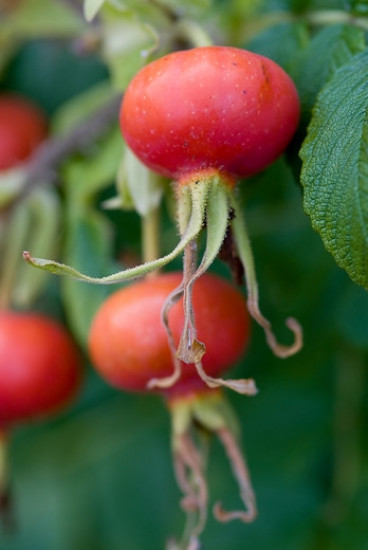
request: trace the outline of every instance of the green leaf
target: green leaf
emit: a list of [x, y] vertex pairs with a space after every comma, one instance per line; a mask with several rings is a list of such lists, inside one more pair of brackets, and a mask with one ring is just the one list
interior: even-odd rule
[[[90, 209], [79, 210], [69, 222], [66, 229], [67, 233], [64, 254], [65, 261], [72, 263], [75, 267], [81, 270], [94, 273], [100, 276], [106, 275], [108, 271], [115, 268], [111, 259], [112, 253], [111, 248], [112, 242], [110, 228], [105, 218]], [[98, 308], [110, 293], [111, 289], [105, 286], [88, 285], [65, 278], [62, 282], [62, 290], [63, 300], [69, 324], [81, 346], [86, 347], [89, 329], [93, 317]]]
[[13, 168], [8, 170], [4, 170], [0, 172], [0, 208], [4, 207], [16, 197], [21, 190], [25, 176], [24, 168]]
[[24, 247], [30, 248], [40, 255], [55, 255], [59, 249], [60, 243], [60, 222], [61, 214], [59, 197], [54, 188], [41, 187], [33, 192], [29, 199], [19, 206], [20, 213], [27, 221], [26, 233], [20, 249], [18, 249], [18, 263], [14, 280], [12, 301], [16, 307], [24, 308], [29, 307], [42, 289], [46, 282], [45, 273], [34, 271], [32, 274], [25, 264], [21, 259], [21, 252]]
[[86, 18], [88, 22], [92, 21], [105, 2], [107, 0], [85, 0], [84, 3], [84, 13]]
[[145, 63], [148, 56], [158, 47], [159, 41], [159, 37], [155, 30], [151, 25], [144, 23], [137, 19], [129, 13], [112, 24], [105, 25], [103, 38], [102, 51], [105, 61], [109, 68], [113, 82], [117, 89], [124, 89], [132, 78]]
[[63, 105], [57, 110], [52, 119], [53, 133], [59, 134], [63, 134], [67, 133], [80, 122], [84, 121], [95, 112], [100, 109], [112, 99], [115, 93], [112, 89], [110, 83], [103, 82], [95, 85], [84, 92], [77, 95]]
[[308, 41], [308, 35], [305, 23], [294, 22], [292, 23], [283, 23], [275, 25], [256, 35], [246, 47], [251, 50], [268, 57], [272, 59], [288, 71], [292, 64], [297, 51], [298, 52], [305, 47]]
[[368, 99], [368, 49], [336, 72], [334, 76], [321, 92], [318, 98], [307, 136], [300, 153], [303, 163], [301, 178], [304, 189], [304, 206], [306, 213], [310, 215], [314, 229], [320, 233], [325, 247], [334, 257], [339, 266], [345, 269], [353, 281], [368, 289]]
[[52, 37], [56, 36], [75, 35], [86, 27], [83, 21], [71, 7], [67, 6], [67, 3], [47, 0], [26, 0], [19, 3], [16, 10], [0, 21], [0, 39], [7, 37], [34, 38], [40, 38], [40, 36], [48, 36]]
[[3, 217], [0, 227], [1, 257], [1, 269], [0, 302], [3, 307], [29, 308], [45, 284], [45, 274], [40, 271], [30, 270], [22, 260], [22, 249], [29, 248], [39, 255], [55, 255], [60, 243], [60, 205], [59, 196], [53, 188], [40, 187], [14, 208], [8, 216]]
[[98, 145], [93, 156], [74, 158], [65, 168], [65, 176], [68, 192], [73, 198], [70, 204], [70, 209], [78, 209], [80, 204], [87, 205], [93, 200], [96, 193], [101, 191], [113, 183], [116, 175], [116, 168], [120, 157], [122, 153], [122, 140], [119, 129], [115, 127]]
[[364, 32], [352, 26], [346, 25], [335, 25], [325, 27], [313, 38], [308, 47], [304, 49], [295, 57], [293, 65], [290, 67], [292, 76], [297, 86], [301, 100], [302, 112], [302, 118], [306, 124], [310, 118], [312, 108], [316, 100], [317, 95], [320, 90], [338, 68], [342, 66], [350, 60], [353, 56], [362, 52], [365, 48], [365, 39]]
[[144, 216], [159, 206], [163, 192], [163, 187], [161, 178], [146, 167], [134, 154], [128, 147], [126, 147], [121, 165], [118, 172], [117, 184], [122, 206], [129, 209], [133, 207], [142, 216]]

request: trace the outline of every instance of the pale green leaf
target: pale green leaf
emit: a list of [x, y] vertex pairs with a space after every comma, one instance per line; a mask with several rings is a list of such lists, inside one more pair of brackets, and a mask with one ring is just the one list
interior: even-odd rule
[[30, 306], [46, 282], [45, 273], [35, 270], [32, 274], [21, 258], [21, 254], [22, 248], [26, 247], [32, 249], [37, 255], [55, 255], [59, 249], [60, 241], [60, 228], [61, 214], [59, 197], [55, 189], [45, 187], [41, 187], [34, 191], [27, 201], [20, 205], [20, 214], [27, 222], [24, 239], [18, 252], [18, 263], [13, 285], [13, 297], [12, 301], [15, 306], [24, 308]]
[[6, 17], [2, 18], [0, 22], [0, 39], [11, 37], [26, 38], [40, 38], [40, 36], [48, 36], [52, 37], [57, 36], [75, 35], [85, 28], [85, 23], [72, 8], [65, 3], [47, 0], [28, 0], [20, 2], [16, 9]]
[[118, 172], [117, 187], [123, 204], [126, 209], [133, 206], [138, 213], [142, 216], [146, 215], [157, 207], [161, 200], [163, 192], [163, 187], [161, 178], [146, 167], [134, 154], [127, 146], [124, 151], [124, 155], [123, 160]]
[[319, 95], [314, 111], [308, 134], [301, 151], [303, 166], [301, 177], [304, 190], [304, 209], [310, 216], [314, 229], [319, 232], [326, 248], [334, 257], [336, 261], [350, 276], [357, 283], [368, 289], [368, 91], [368, 49], [338, 70]]
[[124, 89], [139, 69], [143, 67], [146, 62], [149, 55], [158, 48], [159, 42], [159, 36], [151, 25], [141, 22], [130, 14], [128, 14], [123, 18], [119, 19], [113, 24], [106, 25], [103, 37], [102, 52], [105, 60], [110, 70], [111, 76], [117, 89]]
[[16, 197], [22, 188], [23, 182], [25, 177], [25, 173], [23, 168], [13, 168], [8, 170], [4, 170], [0, 172], [0, 206], [1, 208], [5, 206]]
[[92, 21], [99, 11], [105, 2], [107, 0], [84, 0], [84, 14], [87, 21]]

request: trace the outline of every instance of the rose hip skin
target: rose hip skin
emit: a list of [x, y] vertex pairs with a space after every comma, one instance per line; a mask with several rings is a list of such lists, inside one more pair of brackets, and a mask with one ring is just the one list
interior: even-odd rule
[[11, 424], [25, 421], [54, 412], [68, 403], [75, 393], [79, 385], [80, 379], [80, 359], [76, 348], [70, 337], [61, 325], [50, 319], [37, 314], [21, 313], [5, 311], [0, 314], [0, 430], [8, 428]]
[[[161, 319], [161, 310], [167, 297], [180, 283], [183, 274], [177, 273], [160, 275], [128, 286], [118, 291], [109, 297], [97, 313], [90, 329], [89, 344], [90, 355], [97, 370], [109, 383], [121, 389], [135, 391], [146, 391], [148, 382], [153, 378], [169, 376], [174, 368], [166, 331]], [[206, 346], [206, 352], [203, 358], [203, 366], [207, 373], [216, 376], [233, 365], [241, 356], [247, 343], [249, 330], [249, 320], [245, 302], [241, 294], [227, 282], [211, 274], [206, 274], [195, 282], [193, 296], [193, 308], [197, 323], [198, 337]], [[158, 390], [175, 395], [207, 388], [199, 377], [194, 365], [183, 364], [181, 377], [175, 385], [165, 390]], [[177, 345], [184, 323], [183, 304], [181, 299], [169, 311], [169, 324]]]
[[0, 170], [12, 168], [18, 165], [29, 158], [34, 151], [46, 137], [47, 133], [47, 124], [44, 116], [38, 108], [30, 102], [24, 98], [9, 94], [0, 95]]
[[125, 93], [121, 109], [120, 120], [123, 135], [131, 149], [148, 167], [166, 176], [178, 179], [206, 168], [215, 168], [235, 176], [248, 176], [261, 170], [276, 159], [285, 149], [296, 129], [299, 116], [299, 101], [295, 86], [283, 69], [271, 60], [260, 55], [232, 47], [213, 46], [172, 53], [147, 65], [132, 80]]

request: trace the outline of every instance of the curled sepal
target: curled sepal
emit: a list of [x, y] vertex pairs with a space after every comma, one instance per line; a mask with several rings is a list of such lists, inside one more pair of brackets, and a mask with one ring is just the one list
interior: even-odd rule
[[207, 188], [204, 187], [197, 193], [198, 199], [192, 207], [188, 223], [180, 241], [173, 251], [162, 257], [108, 276], [102, 277], [94, 277], [82, 273], [72, 267], [53, 260], [49, 260], [41, 258], [35, 258], [27, 251], [23, 251], [23, 258], [31, 265], [57, 275], [64, 276], [75, 280], [97, 284], [115, 284], [146, 275], [157, 269], [160, 269], [170, 262], [183, 252], [185, 248], [191, 241], [197, 237], [201, 230], [203, 223], [205, 207], [207, 196]]
[[231, 465], [240, 490], [240, 496], [245, 506], [245, 510], [235, 510], [228, 512], [222, 507], [221, 503], [217, 502], [214, 507], [213, 512], [216, 519], [221, 522], [228, 522], [237, 519], [245, 523], [249, 523], [255, 520], [257, 516], [256, 498], [253, 490], [250, 478], [249, 470], [244, 457], [241, 452], [237, 441], [232, 432], [226, 427], [222, 427], [217, 430], [218, 437], [222, 443]]
[[207, 516], [208, 486], [205, 473], [208, 451], [208, 434], [216, 435], [224, 447], [240, 489], [240, 495], [246, 510], [227, 512], [223, 510], [220, 504], [216, 504], [214, 511], [215, 518], [222, 522], [237, 519], [246, 522], [251, 522], [256, 518], [257, 512], [256, 501], [246, 461], [240, 450], [238, 424], [233, 412], [220, 390], [213, 390], [207, 389], [202, 392], [174, 398], [168, 401], [172, 419], [172, 443], [175, 472], [178, 484], [183, 493], [182, 506], [187, 514], [187, 521], [181, 543], [171, 540], [168, 546], [169, 550], [191, 550], [199, 547], [199, 537], [205, 526]]
[[239, 257], [244, 269], [248, 296], [248, 308], [251, 315], [255, 320], [264, 330], [267, 343], [275, 355], [281, 358], [286, 358], [295, 354], [303, 347], [303, 335], [301, 325], [293, 318], [288, 318], [285, 325], [293, 332], [294, 340], [291, 345], [283, 345], [278, 342], [273, 332], [271, 324], [262, 314], [259, 307], [259, 301], [258, 288], [255, 270], [254, 260], [245, 222], [242, 215], [241, 209], [236, 200], [234, 193], [229, 194], [231, 207], [234, 215], [231, 224], [234, 239]]
[[195, 362], [195, 366], [200, 377], [206, 384], [209, 387], [214, 389], [215, 388], [225, 387], [234, 391], [240, 394], [245, 395], [252, 396], [257, 394], [258, 390], [253, 379], [224, 379], [216, 377], [211, 376], [206, 373], [200, 360]]

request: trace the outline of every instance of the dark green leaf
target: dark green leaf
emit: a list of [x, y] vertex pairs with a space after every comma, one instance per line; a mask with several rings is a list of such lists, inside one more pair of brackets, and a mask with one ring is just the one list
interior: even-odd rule
[[344, 25], [335, 25], [325, 27], [313, 38], [308, 47], [303, 50], [295, 57], [293, 65], [291, 68], [291, 74], [297, 86], [301, 101], [303, 122], [307, 123], [310, 118], [312, 109], [319, 91], [337, 69], [349, 61], [355, 55], [363, 51], [365, 47], [365, 41], [364, 32], [352, 26]]
[[247, 48], [260, 54], [269, 57], [282, 66], [285, 70], [289, 70], [297, 52], [306, 46], [309, 40], [308, 33], [306, 27], [303, 23], [284, 23], [275, 25], [256, 36], [247, 46]]
[[319, 95], [307, 136], [301, 152], [303, 167], [301, 176], [304, 189], [304, 209], [311, 217], [312, 225], [320, 234], [327, 250], [332, 253], [337, 263], [346, 270], [353, 280], [368, 289], [368, 143], [368, 50], [354, 58], [337, 72]]

